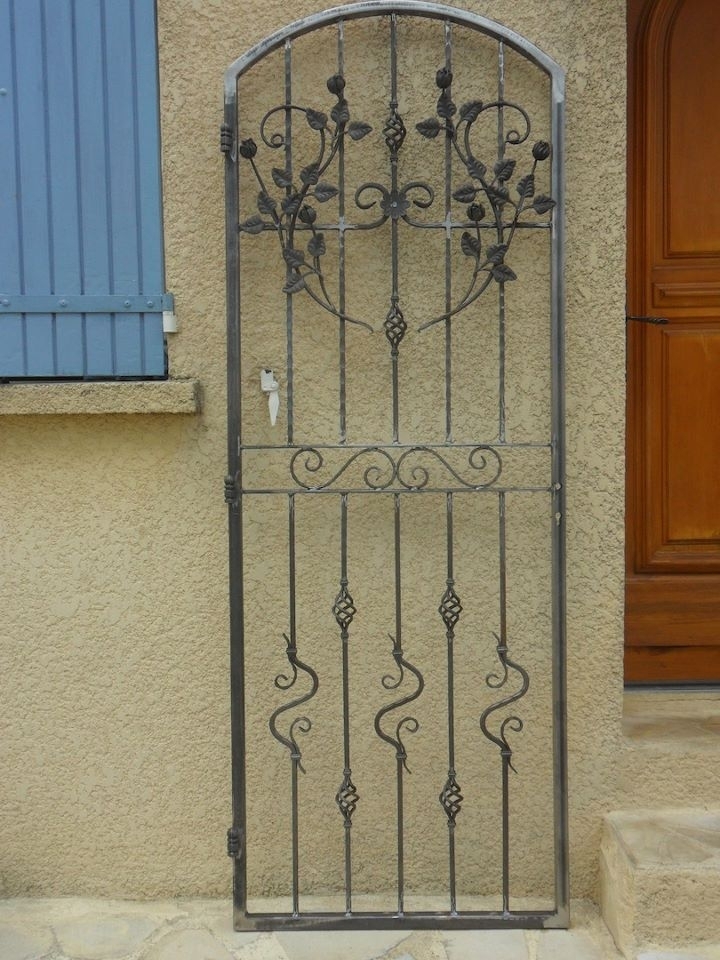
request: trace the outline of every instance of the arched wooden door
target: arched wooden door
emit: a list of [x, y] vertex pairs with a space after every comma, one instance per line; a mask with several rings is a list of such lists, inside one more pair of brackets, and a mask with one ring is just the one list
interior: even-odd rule
[[636, 682], [720, 682], [720, 217], [720, 126], [717, 115], [720, 98], [720, 4], [715, 0], [628, 0], [629, 55], [628, 412], [628, 470], [626, 630], [626, 680]]

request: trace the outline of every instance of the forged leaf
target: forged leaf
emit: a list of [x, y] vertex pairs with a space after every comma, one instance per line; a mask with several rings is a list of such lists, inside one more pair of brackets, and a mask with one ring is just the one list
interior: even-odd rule
[[486, 260], [496, 265], [501, 264], [508, 249], [508, 244], [491, 245], [486, 251]]
[[467, 168], [470, 175], [473, 179], [482, 180], [487, 172], [487, 167], [480, 161], [475, 158], [470, 158], [467, 164]]
[[469, 122], [473, 122], [481, 113], [483, 105], [482, 101], [476, 100], [462, 104], [459, 113], [460, 119], [466, 120]]
[[305, 263], [304, 253], [300, 250], [293, 248], [285, 248], [283, 251], [284, 260], [292, 267], [297, 267]]
[[437, 114], [445, 119], [450, 119], [457, 111], [457, 107], [445, 89], [440, 96], [437, 103]]
[[323, 255], [326, 251], [326, 246], [323, 234], [321, 233], [317, 233], [311, 238], [308, 244], [308, 253], [314, 257]]
[[535, 179], [533, 174], [529, 174], [517, 182], [517, 191], [521, 198], [529, 198], [534, 196], [535, 188]]
[[499, 161], [495, 164], [494, 171], [496, 176], [499, 181], [504, 182], [511, 178], [516, 165], [516, 160], [502, 160], [504, 161]]
[[543, 214], [552, 210], [556, 203], [553, 199], [545, 195], [538, 195], [533, 202], [533, 207], [537, 214]]
[[315, 188], [314, 193], [315, 198], [320, 202], [325, 202], [338, 195], [339, 191], [335, 186], [321, 181]]
[[462, 234], [461, 241], [461, 251], [467, 256], [478, 258], [480, 253], [480, 241], [467, 231]]
[[243, 232], [250, 234], [259, 234], [263, 232], [265, 224], [262, 218], [258, 215], [254, 215], [245, 221], [239, 224], [238, 229]]
[[424, 138], [431, 139], [436, 138], [440, 130], [440, 123], [435, 117], [431, 117], [415, 125], [417, 130]]
[[304, 276], [299, 276], [290, 282], [285, 284], [282, 289], [283, 293], [292, 294], [299, 292], [306, 287]]
[[349, 110], [347, 100], [340, 100], [333, 108], [331, 112], [331, 117], [334, 122], [339, 125], [342, 125], [347, 123], [349, 119]]
[[492, 267], [492, 277], [498, 282], [506, 282], [516, 280], [517, 277], [513, 270], [506, 263], [502, 263]]
[[368, 124], [361, 121], [352, 121], [348, 127], [348, 132], [350, 136], [355, 142], [360, 140], [372, 131], [372, 127]]
[[272, 178], [276, 185], [281, 188], [292, 187], [292, 178], [290, 173], [284, 169], [276, 167], [272, 169]]
[[498, 186], [488, 185], [487, 192], [489, 198], [496, 203], [503, 203], [509, 201], [509, 192], [505, 186]]
[[319, 130], [324, 129], [327, 124], [327, 115], [323, 112], [312, 109], [308, 109], [306, 113], [307, 122], [312, 129]]
[[302, 202], [302, 199], [299, 194], [293, 194], [281, 201], [282, 210], [287, 214], [291, 215], [297, 212]]
[[316, 164], [312, 164], [303, 168], [300, 174], [300, 178], [305, 185], [313, 185], [317, 183], [319, 178], [318, 168]]
[[474, 199], [479, 189], [470, 184], [466, 184], [459, 188], [453, 192], [452, 197], [457, 201], [463, 203], [471, 203]]
[[276, 200], [262, 190], [258, 195], [257, 204], [258, 209], [261, 213], [270, 214], [274, 212], [277, 206]]

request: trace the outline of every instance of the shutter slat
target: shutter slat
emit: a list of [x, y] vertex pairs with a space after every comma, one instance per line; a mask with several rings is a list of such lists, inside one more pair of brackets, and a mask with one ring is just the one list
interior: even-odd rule
[[[103, 4], [97, 0], [76, 0], [75, 12], [77, 61], [78, 129], [80, 165], [81, 230], [82, 234], [84, 294], [111, 294], [110, 239], [111, 230], [108, 195], [108, 160], [105, 136], [106, 96], [102, 11]], [[108, 313], [85, 317], [87, 376], [98, 376], [107, 371], [114, 375], [112, 325], [112, 315]]]
[[[105, 25], [107, 105], [107, 130], [109, 153], [109, 187], [111, 214], [113, 293], [134, 294], [140, 291], [141, 270], [139, 245], [138, 142], [136, 122], [137, 85], [134, 71], [135, 43], [130, 2], [105, 4]], [[134, 314], [114, 317], [115, 353], [115, 370], [120, 376], [141, 366], [141, 344], [140, 315]]]
[[[159, 85], [156, 51], [155, 4], [134, 0], [136, 58], [136, 104], [138, 127], [143, 133], [139, 141], [139, 160], [138, 179], [140, 228], [139, 238], [145, 290], [164, 289], [164, 279], [162, 217], [162, 189], [159, 159], [160, 151]], [[162, 369], [165, 364], [165, 349], [162, 325], [148, 323], [146, 316], [143, 321], [142, 340], [143, 360], [147, 369]]]
[[[10, 0], [0, 0], [0, 86], [9, 92], [0, 101], [0, 143], [4, 144], [0, 152], [0, 185], [6, 184], [8, 189], [2, 195], [0, 214], [3, 226], [0, 230], [0, 289], [13, 293], [20, 293], [19, 225], [17, 197], [15, 84], [13, 71], [14, 59], [11, 43], [11, 21]], [[18, 314], [0, 316], [0, 378], [25, 370], [24, 353], [24, 319]]]
[[[0, 0], [0, 85], [8, 89], [8, 97], [0, 97], [0, 135], [5, 146], [0, 152], [0, 195], [3, 229], [0, 233], [0, 295], [27, 295], [27, 313], [0, 313], [0, 377], [63, 377], [165, 376], [165, 361], [160, 294], [164, 289], [156, 37], [154, 0]], [[84, 296], [139, 295], [138, 313], [59, 312], [42, 314], [29, 297], [66, 296], [77, 312]], [[146, 298], [154, 303], [145, 310]]]
[[[76, 133], [75, 61], [72, 4], [63, 2], [54, 5], [51, 22], [47, 18], [45, 43], [47, 74], [45, 94], [49, 141], [51, 233], [54, 267], [53, 294], [82, 294], [78, 192], [78, 163]], [[55, 320], [55, 376], [73, 376], [83, 359], [83, 322], [81, 314], [64, 314]]]
[[[24, 0], [14, 4], [14, 31], [17, 47], [15, 62], [16, 87], [15, 98], [18, 117], [19, 137], [18, 141], [19, 175], [18, 193], [20, 201], [21, 290], [28, 292], [52, 287], [48, 194], [48, 147], [44, 114], [45, 83], [42, 11], [40, 0]], [[25, 318], [26, 358], [25, 376], [54, 375], [53, 324], [51, 314], [35, 314]]]

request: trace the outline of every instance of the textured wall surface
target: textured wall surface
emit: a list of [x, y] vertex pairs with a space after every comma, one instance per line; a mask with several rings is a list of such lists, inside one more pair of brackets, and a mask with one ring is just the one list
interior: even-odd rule
[[[275, 0], [159, 0], [167, 280], [175, 296], [181, 331], [170, 340], [171, 375], [201, 380], [204, 408], [198, 416], [3, 417], [1, 423], [4, 487], [0, 508], [4, 550], [0, 760], [0, 894], [77, 894], [145, 897], [229, 893], [231, 868], [224, 854], [224, 834], [230, 820], [226, 511], [222, 496], [225, 453], [225, 310], [223, 172], [218, 146], [223, 71], [240, 53], [287, 21], [288, 6]], [[577, 897], [595, 894], [601, 814], [618, 804], [622, 662], [625, 88], [624, 2], [620, 0], [532, 0], [513, 4], [487, 0], [465, 6], [506, 24], [544, 49], [567, 70], [567, 186], [568, 610], [569, 732], [572, 894]], [[295, 17], [319, 8], [304, 0], [293, 7]]]

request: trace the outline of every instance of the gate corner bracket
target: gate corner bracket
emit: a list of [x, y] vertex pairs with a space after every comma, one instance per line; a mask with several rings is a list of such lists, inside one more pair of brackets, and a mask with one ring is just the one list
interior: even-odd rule
[[240, 855], [240, 842], [241, 838], [240, 831], [235, 827], [231, 827], [227, 832], [227, 855], [233, 859], [238, 859]]

